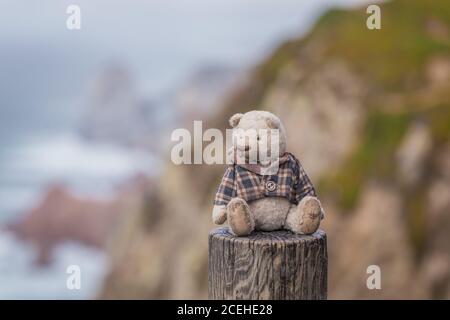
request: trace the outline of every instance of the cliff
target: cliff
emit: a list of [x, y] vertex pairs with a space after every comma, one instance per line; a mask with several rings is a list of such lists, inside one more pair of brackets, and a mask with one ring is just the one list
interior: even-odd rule
[[[329, 238], [329, 298], [450, 298], [450, 74], [450, 4], [443, 1], [398, 0], [382, 4], [382, 30], [368, 30], [365, 25], [367, 15], [364, 8], [330, 11], [320, 18], [312, 30], [305, 37], [287, 41], [248, 75], [248, 81], [233, 92], [216, 115], [205, 121], [204, 127], [226, 128], [229, 115], [253, 109], [266, 109], [279, 115], [285, 123], [288, 134], [290, 151], [298, 155], [317, 188], [327, 213], [323, 226]], [[130, 215], [111, 245], [113, 267], [104, 285], [100, 298], [206, 298], [207, 243], [213, 194], [223, 171], [223, 166], [175, 166], [168, 161], [157, 188], [136, 214]], [[383, 290], [368, 290], [366, 286], [366, 268], [373, 264], [381, 266]]]

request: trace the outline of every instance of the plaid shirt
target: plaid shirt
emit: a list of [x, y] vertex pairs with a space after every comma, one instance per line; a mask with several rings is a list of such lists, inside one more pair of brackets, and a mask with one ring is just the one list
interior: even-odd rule
[[300, 163], [292, 154], [286, 153], [280, 160], [278, 171], [276, 175], [263, 175], [256, 173], [236, 164], [229, 165], [226, 170], [217, 191], [213, 205], [227, 205], [232, 198], [238, 197], [248, 201], [256, 200], [266, 197], [286, 197], [291, 203], [298, 204], [301, 199], [306, 196], [316, 196], [315, 190], [311, 182]]

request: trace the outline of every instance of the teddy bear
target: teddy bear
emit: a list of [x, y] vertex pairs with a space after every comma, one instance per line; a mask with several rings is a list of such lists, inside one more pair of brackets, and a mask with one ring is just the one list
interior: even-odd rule
[[[231, 232], [236, 236], [245, 236], [257, 230], [264, 231], [270, 231], [286, 229], [298, 234], [312, 234], [318, 229], [320, 222], [324, 217], [324, 212], [320, 202], [317, 197], [315, 189], [299, 161], [292, 153], [287, 152], [287, 138], [285, 129], [280, 119], [270, 112], [254, 110], [244, 114], [238, 113], [228, 119], [234, 133], [252, 131], [258, 134], [248, 136], [244, 139], [234, 139], [230, 150], [234, 154], [233, 160], [228, 164], [216, 193], [212, 215], [213, 222], [220, 225], [227, 221]], [[253, 163], [249, 162], [250, 152], [250, 146], [255, 146], [268, 154], [276, 145], [278, 152], [267, 160], [257, 156]], [[277, 131], [276, 144], [271, 142], [270, 132]], [[241, 158], [248, 161], [236, 161], [236, 154]], [[269, 166], [273, 170], [266, 170]]]

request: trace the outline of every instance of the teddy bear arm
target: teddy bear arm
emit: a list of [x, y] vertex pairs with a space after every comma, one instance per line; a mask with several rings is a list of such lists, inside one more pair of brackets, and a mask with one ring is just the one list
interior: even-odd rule
[[315, 188], [303, 167], [297, 159], [297, 172], [294, 178], [295, 197], [298, 204], [307, 197], [311, 197], [318, 200], [317, 195]]
[[219, 225], [223, 224], [226, 220], [227, 216], [226, 206], [224, 205], [214, 205], [212, 213], [212, 219], [214, 223]]

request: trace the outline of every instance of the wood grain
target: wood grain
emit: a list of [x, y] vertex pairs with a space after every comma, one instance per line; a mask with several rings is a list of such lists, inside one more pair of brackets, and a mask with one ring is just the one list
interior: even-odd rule
[[236, 237], [229, 232], [227, 226], [213, 230], [209, 235], [209, 265], [208, 290], [210, 299], [252, 299], [256, 300], [275, 299], [289, 300], [294, 299], [327, 299], [327, 265], [328, 264], [326, 235], [324, 231], [319, 230], [312, 235], [298, 235], [288, 231], [260, 232], [255, 232], [246, 237]]

